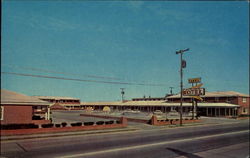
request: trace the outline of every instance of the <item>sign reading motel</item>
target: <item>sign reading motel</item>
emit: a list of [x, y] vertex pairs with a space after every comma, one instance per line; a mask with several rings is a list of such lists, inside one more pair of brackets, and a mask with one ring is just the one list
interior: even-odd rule
[[205, 95], [205, 88], [190, 88], [186, 89], [182, 89], [184, 90], [182, 92], [184, 96], [194, 96]]
[[187, 82], [192, 83], [200, 83], [201, 82], [201, 78], [192, 78], [187, 80], [189, 81]]

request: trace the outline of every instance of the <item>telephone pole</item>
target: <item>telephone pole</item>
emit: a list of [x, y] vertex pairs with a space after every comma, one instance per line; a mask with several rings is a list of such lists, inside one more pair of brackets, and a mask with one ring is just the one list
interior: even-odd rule
[[184, 52], [189, 51], [189, 48], [186, 48], [188, 49], [176, 51], [176, 54], [180, 54], [180, 107], [179, 111], [180, 115], [180, 126], [182, 126], [182, 114], [183, 110], [182, 106], [183, 100], [183, 93], [182, 95], [183, 87], [183, 68], [186, 68], [186, 62], [187, 61], [183, 60], [182, 56]]

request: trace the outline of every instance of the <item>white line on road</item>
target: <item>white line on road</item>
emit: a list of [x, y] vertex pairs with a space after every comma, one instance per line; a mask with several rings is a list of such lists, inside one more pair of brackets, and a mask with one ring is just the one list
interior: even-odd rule
[[126, 147], [119, 148], [115, 149], [111, 149], [99, 151], [84, 153], [72, 155], [64, 156], [60, 156], [56, 158], [73, 158], [87, 156], [91, 156], [95, 155], [108, 153], [113, 152], [117, 152], [127, 150], [137, 149], [149, 147], [163, 145], [169, 144], [173, 143], [182, 142], [193, 140], [206, 139], [208, 138], [222, 136], [236, 134], [249, 132], [249, 130], [244, 130], [242, 131], [232, 132], [228, 133], [218, 134], [206, 136], [198, 137], [183, 139], [179, 140], [167, 141], [156, 143], [141, 145]]

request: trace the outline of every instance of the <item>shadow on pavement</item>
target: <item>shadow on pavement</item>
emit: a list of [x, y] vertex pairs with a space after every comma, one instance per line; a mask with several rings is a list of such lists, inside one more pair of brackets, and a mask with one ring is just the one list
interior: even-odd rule
[[202, 158], [202, 157], [195, 155], [191, 153], [189, 153], [176, 149], [167, 147], [166, 149], [171, 151], [179, 155], [180, 156], [184, 156], [188, 158]]

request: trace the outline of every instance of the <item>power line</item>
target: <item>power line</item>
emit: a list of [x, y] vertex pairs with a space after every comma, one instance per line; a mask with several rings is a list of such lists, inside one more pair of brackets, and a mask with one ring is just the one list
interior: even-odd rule
[[68, 78], [62, 77], [50, 76], [42, 75], [26, 74], [22, 73], [8, 72], [0, 72], [3, 74], [13, 75], [22, 76], [32, 77], [41, 78], [58, 79], [63, 80], [70, 80], [75, 81], [88, 82], [99, 83], [112, 84], [116, 84], [131, 85], [148, 86], [166, 86], [168, 85], [162, 84], [149, 84], [139, 83], [123, 82], [119, 82], [103, 81], [92, 80], [80, 79]]
[[60, 71], [56, 71], [43, 69], [30, 67], [22, 66], [9, 65], [3, 64], [3, 66], [4, 66], [12, 68], [21, 69], [34, 71], [38, 72], [42, 72], [51, 73], [58, 74], [71, 75], [82, 76], [90, 78], [98, 78], [103, 79], [118, 80], [122, 80], [122, 79], [114, 77], [101, 76], [93, 75], [81, 75], [74, 73], [68, 73]]

